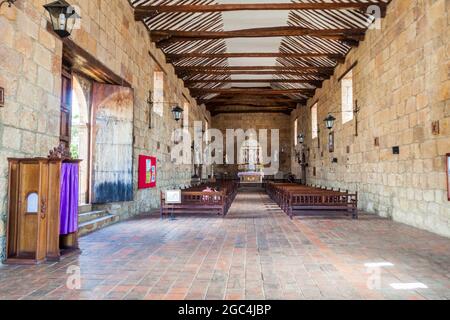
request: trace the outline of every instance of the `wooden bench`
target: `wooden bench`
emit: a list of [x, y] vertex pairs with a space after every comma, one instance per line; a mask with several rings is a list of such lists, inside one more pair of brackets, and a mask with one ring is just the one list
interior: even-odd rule
[[210, 192], [204, 191], [207, 185], [196, 186], [182, 191], [181, 194], [181, 204], [167, 204], [165, 200], [165, 192], [161, 192], [161, 201], [160, 212], [162, 217], [170, 215], [188, 213], [214, 213], [218, 215], [226, 216], [237, 194], [237, 184], [233, 182], [219, 183], [214, 184], [213, 186], [209, 185], [210, 188], [221, 190], [217, 192]]
[[293, 184], [283, 184], [269, 183], [266, 187], [267, 192], [269, 195], [292, 220], [295, 213], [308, 210], [321, 210], [344, 211], [352, 215], [353, 219], [358, 219], [358, 211], [357, 207], [358, 197], [357, 193], [353, 194], [346, 191], [337, 190]]

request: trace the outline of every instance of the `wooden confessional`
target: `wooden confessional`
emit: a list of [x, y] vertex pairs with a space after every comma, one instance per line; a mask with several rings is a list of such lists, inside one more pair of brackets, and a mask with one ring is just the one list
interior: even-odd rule
[[58, 148], [51, 152], [49, 158], [20, 159], [12, 158], [8, 159], [9, 163], [9, 214], [7, 230], [7, 264], [34, 264], [46, 261], [59, 261], [62, 249], [78, 250], [77, 233], [60, 237], [60, 210], [61, 176], [62, 164], [70, 162], [78, 165], [80, 160], [73, 160], [63, 155]]

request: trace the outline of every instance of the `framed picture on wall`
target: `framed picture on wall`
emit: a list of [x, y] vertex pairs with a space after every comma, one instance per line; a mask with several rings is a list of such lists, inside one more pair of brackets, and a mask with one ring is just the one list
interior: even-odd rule
[[157, 158], [148, 156], [141, 155], [139, 158], [139, 171], [138, 188], [141, 189], [156, 188], [156, 180], [157, 174], [156, 170], [157, 164]]
[[449, 152], [446, 156], [446, 161], [447, 181], [447, 185], [448, 199], [450, 202], [450, 154]]
[[329, 135], [329, 151], [330, 153], [334, 153], [334, 132], [331, 132]]

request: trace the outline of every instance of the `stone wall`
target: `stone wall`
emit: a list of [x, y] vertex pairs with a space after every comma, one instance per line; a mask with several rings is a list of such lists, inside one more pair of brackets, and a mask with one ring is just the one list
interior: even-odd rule
[[[288, 175], [291, 171], [291, 152], [290, 147], [291, 139], [290, 135], [291, 131], [290, 124], [290, 117], [284, 114], [264, 113], [244, 113], [240, 114], [218, 114], [212, 118], [212, 123], [213, 127], [222, 131], [225, 141], [227, 129], [242, 129], [246, 131], [250, 129], [255, 129], [258, 135], [260, 129], [266, 129], [268, 133], [267, 138], [268, 144], [270, 149], [270, 130], [275, 129], [279, 129], [280, 145], [280, 149], [284, 151], [280, 153], [280, 172]], [[216, 166], [216, 173], [223, 173], [227, 172], [229, 176], [237, 177], [238, 167], [237, 165]], [[268, 149], [266, 153], [270, 153]]]
[[[362, 43], [351, 51], [346, 60], [309, 102], [306, 108], [301, 108], [292, 114], [291, 121], [299, 117], [299, 131], [306, 134], [306, 148], [309, 152], [307, 182], [310, 183], [359, 191], [361, 209], [446, 236], [450, 236], [450, 203], [447, 199], [445, 165], [445, 154], [450, 152], [450, 8], [450, 1], [393, 0], [389, 6], [381, 30], [370, 30]], [[329, 133], [322, 120], [331, 112], [341, 112], [341, 86], [338, 80], [356, 61], [357, 66], [353, 69], [354, 95], [361, 110], [359, 114], [359, 135], [355, 136], [355, 121], [342, 125], [341, 114], [336, 113], [337, 122], [334, 128], [335, 138], [335, 153], [329, 154], [327, 145]], [[319, 151], [317, 139], [311, 140], [311, 106], [318, 101], [318, 109], [321, 147]], [[440, 134], [432, 135], [432, 124], [435, 120], [440, 122]], [[392, 149], [395, 145], [400, 147], [400, 155], [394, 155]], [[332, 163], [331, 158], [338, 158], [338, 163]], [[379, 141], [379, 146], [374, 145], [377, 137]], [[293, 169], [298, 173], [298, 164]], [[314, 166], [318, 174], [313, 175]]]
[[[159, 192], [162, 187], [188, 185], [191, 177], [191, 166], [174, 167], [170, 160], [169, 149], [172, 130], [177, 126], [167, 105], [162, 118], [154, 118], [152, 130], [148, 124], [148, 91], [153, 89], [153, 73], [158, 64], [147, 54], [150, 50], [166, 71], [165, 82], [166, 101], [184, 103], [187, 96], [190, 104], [190, 119], [197, 120], [210, 119], [209, 113], [203, 108], [198, 107], [174, 72], [173, 67], [165, 63], [164, 55], [151, 43], [145, 26], [139, 22], [135, 22], [132, 8], [126, 0], [103, 1], [74, 0], [70, 2], [80, 7], [82, 16], [81, 29], [75, 31], [71, 37], [76, 44], [85, 49], [113, 72], [123, 78], [131, 84], [135, 92], [134, 123], [135, 144], [134, 149], [134, 202], [111, 204], [107, 208], [125, 218], [140, 212], [146, 212], [159, 205]], [[8, 171], [6, 158], [11, 157], [27, 157], [46, 156], [50, 150], [59, 143], [59, 130], [62, 52], [62, 41], [53, 34], [47, 31], [47, 16], [42, 6], [49, 1], [31, 1], [19, 0], [9, 9], [5, 4], [0, 11], [0, 87], [5, 87], [6, 105], [0, 111], [0, 260], [4, 260], [5, 236], [6, 232]], [[158, 157], [158, 189], [137, 191], [137, 159], [139, 154], [154, 155]]]

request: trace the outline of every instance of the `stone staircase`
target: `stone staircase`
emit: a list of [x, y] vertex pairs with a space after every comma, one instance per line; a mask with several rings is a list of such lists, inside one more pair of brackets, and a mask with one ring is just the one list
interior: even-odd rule
[[93, 210], [92, 205], [83, 205], [79, 207], [79, 231], [78, 233], [79, 237], [83, 236], [103, 228], [119, 221], [119, 216], [111, 214], [105, 211], [101, 211]]

